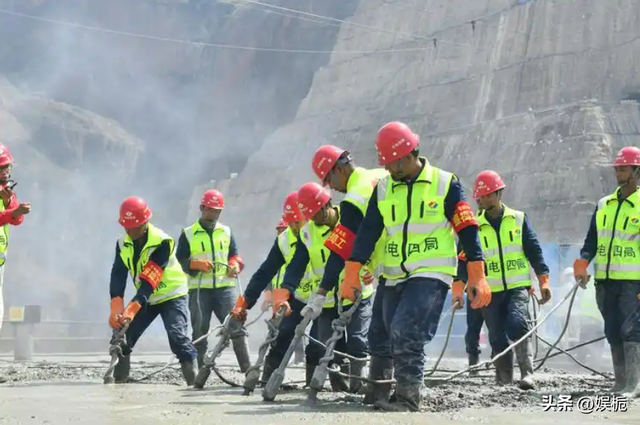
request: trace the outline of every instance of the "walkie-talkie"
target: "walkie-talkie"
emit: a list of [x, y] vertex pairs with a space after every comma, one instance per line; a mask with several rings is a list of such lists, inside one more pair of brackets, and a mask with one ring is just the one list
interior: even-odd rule
[[7, 187], [12, 190], [16, 187], [18, 183], [16, 181], [10, 180], [6, 183], [8, 183], [6, 187]]

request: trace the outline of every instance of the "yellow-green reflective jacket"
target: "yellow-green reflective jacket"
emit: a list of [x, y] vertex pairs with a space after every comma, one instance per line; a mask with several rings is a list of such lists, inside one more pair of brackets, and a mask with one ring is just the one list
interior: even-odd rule
[[[292, 259], [295, 252], [295, 246], [297, 242], [297, 237], [291, 229], [292, 228], [288, 228], [277, 237], [277, 243], [285, 262], [277, 274], [271, 281], [272, 289], [280, 288], [287, 268]], [[312, 276], [310, 263], [309, 263], [304, 275], [297, 288], [294, 297], [305, 304], [314, 288], [314, 280]]]
[[228, 270], [225, 266], [228, 262], [229, 250], [231, 242], [231, 231], [229, 227], [217, 222], [210, 235], [201, 225], [198, 219], [194, 224], [184, 229], [183, 231], [190, 247], [190, 260], [209, 260], [215, 263], [212, 271], [206, 272], [199, 272], [194, 276], [189, 276], [189, 288], [192, 289], [210, 289], [236, 286], [237, 279], [227, 277]]

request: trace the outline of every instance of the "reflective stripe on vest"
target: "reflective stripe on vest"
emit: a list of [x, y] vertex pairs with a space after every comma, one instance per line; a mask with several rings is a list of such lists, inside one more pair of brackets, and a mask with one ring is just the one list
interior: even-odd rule
[[614, 193], [599, 200], [596, 215], [597, 247], [594, 262], [595, 280], [640, 280], [640, 192], [636, 191], [621, 203], [618, 199], [619, 187]]
[[[347, 193], [343, 201], [350, 203], [358, 208], [364, 218], [366, 214], [366, 210], [368, 206], [369, 200], [378, 181], [383, 178], [389, 175], [387, 171], [379, 168], [370, 170], [359, 167], [356, 167], [350, 176], [347, 183]], [[382, 264], [384, 257], [384, 250], [386, 239], [386, 229], [376, 243], [373, 254], [366, 264], [367, 267], [375, 277], [379, 277], [382, 273]]]
[[[4, 265], [6, 260], [6, 256], [8, 248], [9, 238], [9, 224], [5, 224], [2, 228], [0, 232], [0, 267]], [[0, 200], [0, 212], [6, 211], [5, 210], [4, 202]]]
[[136, 265], [133, 267], [134, 247], [134, 243], [126, 233], [118, 239], [118, 245], [120, 249], [120, 257], [127, 268], [133, 280], [135, 288], [138, 290], [141, 284], [139, 275], [155, 250], [163, 241], [168, 240], [170, 244], [170, 254], [168, 264], [164, 269], [162, 277], [157, 289], [153, 292], [148, 301], [152, 305], [156, 305], [188, 294], [187, 278], [175, 256], [174, 245], [173, 239], [161, 230], [148, 223], [147, 237], [147, 241], [141, 251]]
[[[278, 246], [285, 261], [285, 263], [279, 271], [272, 281], [272, 288], [279, 288], [283, 281], [287, 266], [289, 265], [295, 252], [295, 246], [297, 242], [297, 237], [291, 229], [292, 228], [288, 228], [277, 237]], [[313, 289], [313, 281], [310, 264], [308, 264], [307, 268], [294, 294], [294, 298], [304, 303], [306, 303]], [[278, 282], [274, 281], [278, 278]]]
[[390, 177], [383, 178], [377, 186], [378, 208], [383, 218], [387, 234], [382, 271], [388, 285], [392, 286], [411, 277], [428, 277], [438, 279], [450, 285], [457, 271], [457, 250], [454, 231], [445, 214], [444, 202], [454, 175], [430, 165], [425, 158], [421, 158], [425, 165], [415, 181], [410, 185], [404, 182], [396, 182]]
[[190, 260], [209, 260], [219, 264], [214, 264], [214, 271], [206, 272], [199, 272], [194, 276], [189, 275], [189, 289], [195, 289], [199, 288], [204, 289], [231, 287], [236, 285], [237, 279], [227, 277], [228, 268], [223, 265], [228, 263], [229, 248], [231, 241], [231, 231], [229, 227], [217, 222], [210, 236], [197, 220], [193, 225], [188, 227], [183, 230], [190, 247]]
[[498, 235], [494, 228], [488, 221], [484, 212], [478, 216], [479, 232], [479, 237], [487, 271], [487, 280], [492, 292], [499, 292], [510, 289], [531, 286], [530, 268], [528, 260], [523, 250], [522, 237], [525, 214], [520, 211], [514, 210], [503, 204], [504, 209]]
[[[323, 245], [325, 241], [332, 231], [328, 226], [319, 226], [310, 220], [301, 228], [301, 239], [307, 248], [309, 255], [309, 261], [311, 268], [313, 279], [312, 291], [316, 291], [322, 279], [327, 261], [331, 251]], [[326, 301], [322, 308], [331, 308], [335, 306], [336, 294], [334, 290], [327, 293], [326, 297]], [[373, 293], [372, 285], [367, 285], [363, 291], [363, 299], [369, 298]], [[344, 270], [339, 274], [338, 291], [344, 277]], [[343, 305], [347, 306], [353, 303], [349, 300], [344, 300]]]

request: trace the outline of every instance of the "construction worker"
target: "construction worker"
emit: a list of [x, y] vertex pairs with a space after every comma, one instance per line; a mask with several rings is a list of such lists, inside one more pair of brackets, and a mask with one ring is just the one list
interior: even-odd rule
[[[374, 317], [372, 321], [382, 320], [385, 326], [370, 328], [371, 354], [369, 378], [375, 380], [388, 379], [395, 368], [396, 400], [389, 402], [390, 384], [376, 384], [372, 386], [374, 403], [384, 410], [419, 411], [426, 358], [424, 347], [435, 335], [449, 287], [457, 271], [456, 232], [468, 259], [469, 291], [473, 308], [486, 307], [492, 296], [484, 275], [484, 264], [478, 237], [477, 224], [472, 209], [465, 200], [463, 190], [456, 176], [431, 165], [426, 158], [419, 156], [419, 138], [405, 123], [391, 122], [383, 126], [378, 133], [376, 143], [379, 164], [391, 174], [379, 181], [368, 203], [367, 212], [358, 230], [350, 260], [345, 263], [345, 277], [341, 292], [341, 298], [354, 300], [356, 291], [361, 291], [359, 276], [361, 268], [371, 256], [384, 229], [387, 233], [382, 275], [385, 284], [377, 292], [383, 291], [383, 317]], [[377, 352], [378, 347], [390, 348], [389, 352]]]
[[[237, 293], [237, 277], [244, 267], [244, 263], [238, 252], [235, 240], [230, 228], [219, 222], [219, 217], [225, 206], [223, 194], [214, 188], [204, 192], [200, 205], [200, 218], [192, 225], [183, 229], [178, 242], [176, 256], [184, 271], [189, 276], [189, 305], [194, 342], [209, 332], [212, 315], [213, 313], [221, 324], [233, 308]], [[231, 339], [234, 352], [242, 374], [251, 366], [248, 343], [248, 333], [244, 327], [234, 333]], [[208, 346], [208, 337], [195, 344], [198, 351], [198, 366], [202, 369]]]
[[640, 309], [640, 216], [640, 193], [638, 189], [638, 180], [640, 176], [640, 149], [636, 147], [625, 147], [619, 151], [613, 163], [618, 186], [614, 193], [599, 200], [578, 259], [574, 263], [575, 279], [585, 287], [589, 279], [587, 267], [593, 259], [596, 296], [598, 307], [604, 320], [605, 335], [611, 350], [615, 379], [615, 384], [610, 391], [619, 392], [631, 399], [640, 396], [638, 385], [640, 378], [640, 323], [638, 316]]
[[[334, 296], [327, 300], [327, 294], [333, 294], [344, 267], [344, 262], [349, 257], [352, 244], [366, 210], [367, 203], [378, 180], [389, 174], [383, 169], [369, 170], [356, 166], [349, 152], [332, 145], [324, 145], [317, 150], [312, 160], [312, 169], [325, 187], [327, 186], [336, 191], [347, 195], [339, 206], [339, 222], [334, 230], [337, 241], [346, 240], [346, 244], [338, 243], [331, 244], [333, 237], [328, 238], [330, 251], [318, 291], [311, 296], [310, 301], [302, 312], [303, 315], [310, 311], [315, 319], [323, 314], [319, 324], [319, 335], [323, 341], [328, 339], [333, 331], [331, 323], [338, 315]], [[357, 357], [368, 357], [368, 344], [366, 340], [371, 316], [371, 302], [369, 292], [362, 301], [358, 313], [362, 319], [351, 325], [350, 333], [358, 337], [348, 339], [345, 348], [348, 354]], [[358, 392], [362, 386], [362, 380], [351, 377], [348, 387], [345, 381], [334, 377], [333, 381], [337, 387], [336, 390]], [[365, 362], [352, 362], [348, 365], [344, 359], [340, 359], [342, 372], [361, 377]], [[383, 252], [385, 239], [381, 238], [378, 244], [378, 252]], [[362, 328], [355, 329], [356, 324]], [[373, 286], [368, 291], [372, 292]]]
[[[170, 348], [180, 361], [184, 379], [189, 386], [193, 385], [196, 374], [195, 366], [196, 350], [188, 335], [187, 278], [183, 272], [175, 256], [173, 239], [161, 230], [150, 223], [152, 212], [143, 199], [134, 196], [124, 200], [120, 208], [119, 223], [125, 228], [125, 234], [118, 239], [112, 268], [110, 285], [111, 305], [109, 323], [112, 328], [119, 329], [126, 323], [130, 323], [125, 335], [127, 344], [122, 349], [123, 355], [114, 369], [115, 383], [126, 383], [129, 377], [131, 352], [140, 337], [157, 316], [161, 316], [168, 336]], [[137, 292], [125, 309], [123, 301], [128, 273], [132, 277]]]
[[[0, 204], [0, 226], [2, 230], [0, 233], [0, 329], [2, 328], [2, 324], [4, 313], [3, 294], [4, 268], [8, 248], [9, 234], [9, 225], [17, 226], [23, 223], [24, 215], [31, 211], [31, 204], [27, 202], [23, 203], [19, 202], [13, 190], [17, 183], [11, 180], [11, 172], [13, 164], [13, 158], [8, 148], [0, 143], [0, 196], [3, 200]], [[0, 375], [0, 383], [6, 382], [6, 378]]]
[[[516, 341], [523, 337], [530, 329], [528, 312], [529, 296], [534, 294], [530, 273], [530, 263], [537, 276], [542, 297], [540, 304], [546, 304], [551, 298], [551, 291], [549, 287], [549, 270], [544, 260], [541, 248], [534, 230], [525, 213], [513, 209], [502, 203], [502, 195], [505, 185], [501, 177], [495, 171], [485, 170], [477, 176], [474, 187], [474, 197], [480, 204], [483, 210], [478, 217], [480, 239], [487, 270], [487, 278], [492, 294], [491, 303], [482, 311], [489, 333], [489, 338], [492, 350], [496, 354], [505, 350], [509, 345], [509, 340]], [[514, 347], [521, 374], [519, 388], [526, 390], [534, 388], [533, 365], [533, 357], [530, 337]], [[497, 382], [501, 384], [510, 384], [513, 379], [513, 351], [509, 352], [495, 362]], [[454, 289], [459, 293], [463, 290], [459, 287]]]
[[[305, 222], [303, 215], [298, 206], [298, 192], [292, 192], [285, 198], [283, 218], [288, 225], [288, 229], [277, 237], [267, 257], [252, 277], [245, 290], [244, 294], [237, 298], [232, 314], [236, 320], [245, 321], [247, 316], [247, 311], [253, 307], [259, 298], [262, 292], [277, 274], [284, 275], [283, 268], [288, 268], [297, 249], [298, 235]], [[309, 268], [305, 268], [301, 277], [302, 283], [295, 292], [294, 299], [289, 303], [288, 290], [281, 288], [282, 282], [278, 282], [271, 292], [270, 298], [274, 313], [283, 305], [287, 314], [281, 322], [277, 338], [270, 347], [266, 357], [260, 382], [267, 383], [271, 375], [279, 366], [294, 337], [295, 329], [301, 321], [300, 312], [308, 300], [311, 293], [317, 285], [316, 281], [312, 278]], [[306, 358], [306, 382], [308, 386], [323, 351], [317, 344], [308, 344], [305, 350]], [[313, 338], [317, 338], [317, 327], [315, 322], [311, 327], [310, 334]]]

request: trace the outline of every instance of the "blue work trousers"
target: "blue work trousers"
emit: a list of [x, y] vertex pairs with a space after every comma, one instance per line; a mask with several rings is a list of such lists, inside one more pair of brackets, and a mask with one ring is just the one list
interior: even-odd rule
[[[279, 327], [279, 332], [277, 338], [272, 344], [267, 355], [267, 360], [280, 363], [284, 357], [295, 335], [295, 328], [299, 325], [303, 318], [300, 313], [305, 304], [295, 299], [291, 299], [290, 304], [292, 311], [291, 315], [284, 317]], [[319, 365], [319, 360], [324, 353], [324, 349], [317, 344], [309, 341], [305, 348], [306, 363], [315, 366]], [[317, 320], [314, 321], [310, 330], [310, 336], [318, 340], [318, 329]]]
[[637, 298], [640, 293], [640, 281], [603, 280], [596, 282], [596, 300], [600, 311], [604, 320], [604, 330], [607, 341], [611, 345], [619, 345], [625, 342], [633, 342], [640, 343], [640, 299]]
[[436, 333], [449, 287], [442, 281], [430, 278], [415, 277], [392, 287], [386, 286], [378, 288], [374, 302], [372, 323], [369, 332], [370, 349], [373, 356], [393, 359], [396, 381], [400, 384], [415, 384], [422, 383], [426, 360], [425, 351], [425, 345], [431, 341]]
[[177, 357], [181, 363], [195, 359], [197, 355], [196, 350], [191, 340], [188, 335], [188, 323], [187, 300], [185, 295], [156, 305], [152, 305], [146, 304], [133, 319], [126, 333], [126, 345], [123, 349], [123, 355], [129, 355], [140, 337], [156, 318], [159, 314], [161, 316], [168, 338], [171, 350]]
[[480, 335], [484, 320], [482, 312], [482, 309], [475, 309], [471, 308], [471, 302], [465, 295], [466, 311], [466, 316], [467, 330], [465, 334], [465, 339], [466, 353], [479, 356], [481, 352], [480, 347]]
[[[358, 358], [364, 358], [369, 355], [368, 338], [368, 334], [371, 322], [372, 312], [372, 305], [371, 298], [361, 301], [346, 328], [346, 332], [336, 344], [335, 350], [340, 351]], [[317, 320], [319, 338], [324, 344], [332, 336], [333, 332], [332, 323], [338, 316], [338, 312], [337, 308], [325, 308]], [[336, 355], [337, 363], [342, 363], [343, 359]], [[344, 311], [350, 311], [351, 305], [344, 308]]]
[[497, 354], [505, 350], [509, 345], [509, 340], [516, 341], [523, 337], [530, 330], [529, 323], [528, 305], [530, 296], [529, 297], [528, 287], [521, 287], [499, 292], [493, 292], [490, 304], [481, 310], [489, 332], [489, 340], [493, 352]]
[[[189, 292], [189, 308], [193, 333], [192, 338], [196, 340], [209, 332], [211, 322], [213, 314], [221, 324], [233, 308], [238, 294], [237, 286], [231, 287], [209, 289], [191, 289]], [[206, 353], [208, 346], [208, 338], [204, 338], [203, 340], [196, 344], [197, 349], [202, 353]], [[233, 337], [235, 338], [249, 335], [243, 325]]]

